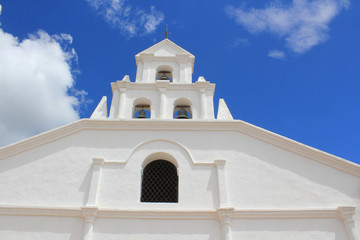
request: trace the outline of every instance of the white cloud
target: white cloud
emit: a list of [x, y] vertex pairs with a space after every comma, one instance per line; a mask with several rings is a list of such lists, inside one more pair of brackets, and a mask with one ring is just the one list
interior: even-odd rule
[[130, 37], [134, 36], [136, 34], [146, 34], [155, 31], [158, 26], [164, 19], [164, 14], [156, 9], [153, 5], [148, 12], [143, 9], [135, 8], [131, 5], [127, 4], [126, 0], [87, 0], [87, 2], [99, 12], [112, 27], [118, 28], [125, 34]]
[[285, 58], [285, 53], [283, 51], [277, 50], [270, 50], [268, 54], [268, 56], [276, 59], [284, 60]]
[[[60, 35], [50, 36], [46, 32], [41, 31], [21, 41], [17, 37], [5, 32], [0, 27], [0, 143], [1, 146], [20, 140], [41, 132], [64, 124], [79, 119], [78, 107], [86, 94], [82, 91], [77, 90], [73, 88], [74, 83], [74, 79], [72, 75], [71, 62], [75, 56], [73, 48], [66, 51], [63, 49], [58, 41], [65, 43], [72, 40], [70, 35]], [[70, 90], [75, 93], [71, 97]]]
[[269, 32], [275, 34], [286, 41], [288, 47], [295, 52], [302, 53], [319, 44], [327, 40], [328, 38], [329, 23], [341, 10], [348, 7], [350, 3], [348, 0], [293, 0], [292, 3], [285, 5], [278, 1], [272, 3], [267, 7], [263, 9], [253, 9], [246, 10], [243, 8], [237, 8], [230, 6], [226, 7], [226, 12], [229, 16], [234, 18], [237, 23], [244, 26], [250, 33]]
[[51, 36], [57, 41], [60, 42], [64, 42], [64, 41], [68, 43], [68, 44], [72, 44], [73, 40], [72, 36], [70, 34], [62, 33], [60, 34]]

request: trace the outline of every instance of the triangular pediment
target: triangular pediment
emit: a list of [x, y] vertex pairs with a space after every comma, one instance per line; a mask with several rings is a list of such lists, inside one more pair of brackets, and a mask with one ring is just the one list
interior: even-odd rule
[[160, 42], [152, 46], [137, 54], [136, 56], [139, 56], [143, 54], [152, 54], [157, 57], [176, 57], [176, 55], [181, 55], [186, 56], [186, 55], [191, 58], [195, 57], [190, 53], [173, 42], [168, 39], [165, 39]]

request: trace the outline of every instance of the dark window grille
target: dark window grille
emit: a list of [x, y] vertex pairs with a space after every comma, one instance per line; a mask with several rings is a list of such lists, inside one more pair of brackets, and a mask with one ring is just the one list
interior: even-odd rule
[[141, 202], [178, 202], [178, 181], [177, 168], [171, 163], [167, 161], [163, 160], [157, 160], [150, 163], [144, 168], [143, 172], [142, 181]]

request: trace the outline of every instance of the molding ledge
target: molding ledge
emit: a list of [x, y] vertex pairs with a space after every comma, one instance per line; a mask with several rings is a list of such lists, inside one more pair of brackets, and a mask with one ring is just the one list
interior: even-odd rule
[[45, 216], [66, 217], [81, 217], [83, 216], [80, 206], [79, 208], [63, 207], [54, 207], [32, 206], [26, 206], [0, 205], [0, 215], [4, 215], [33, 216]]
[[341, 206], [337, 208], [325, 209], [280, 209], [268, 210], [256, 209], [246, 210], [229, 208], [225, 213], [223, 213], [223, 209], [213, 210], [186, 210], [182, 211], [176, 210], [164, 210], [160, 211], [152, 210], [144, 210], [140, 209], [128, 210], [108, 208], [99, 208], [95, 206], [89, 207], [60, 207], [38, 206], [26, 206], [4, 205], [0, 205], [0, 215], [31, 216], [43, 216], [66, 217], [84, 217], [84, 215], [94, 215], [98, 218], [111, 218], [134, 219], [218, 219], [219, 214], [228, 214], [233, 219], [284, 219], [335, 218], [344, 219], [344, 211], [349, 219], [355, 214], [355, 207], [351, 206]]

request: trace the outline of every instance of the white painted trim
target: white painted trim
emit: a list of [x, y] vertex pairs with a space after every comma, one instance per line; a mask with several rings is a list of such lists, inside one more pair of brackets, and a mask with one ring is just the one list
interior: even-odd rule
[[209, 121], [193, 120], [177, 120], [175, 125], [173, 120], [166, 120], [150, 119], [146, 121], [136, 121], [136, 119], [126, 120], [111, 120], [83, 119], [46, 132], [19, 142], [0, 148], [0, 160], [12, 156], [41, 145], [61, 139], [67, 136], [83, 130], [128, 130], [137, 131], [141, 130], [160, 131], [168, 130], [175, 131], [182, 131], [185, 129], [188, 131], [237, 131], [286, 150], [300, 155], [316, 161], [344, 172], [355, 176], [360, 177], [360, 165], [354, 163], [327, 153], [266, 130], [248, 123], [239, 120], [229, 121], [225, 121], [213, 120]]
[[80, 207], [72, 207], [74, 208], [68, 207], [61, 207], [39, 206], [26, 206], [6, 205], [0, 205], [0, 215], [21, 216], [45, 216], [66, 217], [81, 217], [83, 216]]
[[[41, 206], [29, 206], [7, 205], [0, 205], [0, 215], [38, 216], [74, 217], [82, 217], [87, 214], [90, 215], [96, 211], [96, 217], [101, 218], [143, 219], [218, 219], [219, 212], [230, 208], [221, 208], [217, 210], [182, 210], [160, 210], [162, 211], [137, 209], [130, 210], [106, 208], [95, 207], [63, 207]], [[265, 209], [250, 209], [245, 210], [239, 209], [234, 209], [231, 215], [231, 219], [300, 219], [323, 218], [333, 218], [344, 219], [341, 211], [345, 211], [344, 209], [356, 209], [352, 206], [341, 206], [337, 208], [320, 209], [275, 209], [271, 210]], [[347, 211], [347, 216], [353, 217], [356, 211]]]
[[339, 218], [339, 208], [343, 208], [341, 207], [334, 209], [284, 209], [264, 210], [258, 209], [260, 210], [235, 210], [232, 216], [233, 219], [294, 219], [325, 218]]
[[[198, 88], [198, 84], [194, 83], [186, 83], [188, 84], [181, 83], [177, 83], [164, 81], [160, 81], [156, 80], [155, 84], [152, 82], [126, 82], [124, 87], [122, 87], [127, 89], [146, 90], [156, 90], [158, 87], [158, 82], [166, 84], [165, 88], [166, 87], [169, 90], [197, 90]], [[208, 91], [214, 92], [215, 88], [215, 84], [207, 82], [209, 84], [202, 85], [201, 87]], [[124, 84], [120, 81], [119, 81], [111, 83], [111, 85], [114, 92], [115, 89], [119, 89], [119, 84]], [[160, 85], [161, 88], [164, 85]]]
[[[135, 146], [132, 150], [126, 161], [127, 163], [137, 151], [147, 144], [153, 143], [156, 142], [164, 142], [169, 143], [181, 148], [183, 150], [184, 150], [193, 164], [198, 164], [200, 163], [195, 163], [194, 160], [193, 156], [192, 156], [190, 151], [183, 145], [175, 141], [168, 139], [153, 139], [151, 140], [142, 142]], [[213, 162], [208, 162], [210, 163], [201, 163], [199, 164], [206, 165], [213, 164]]]

